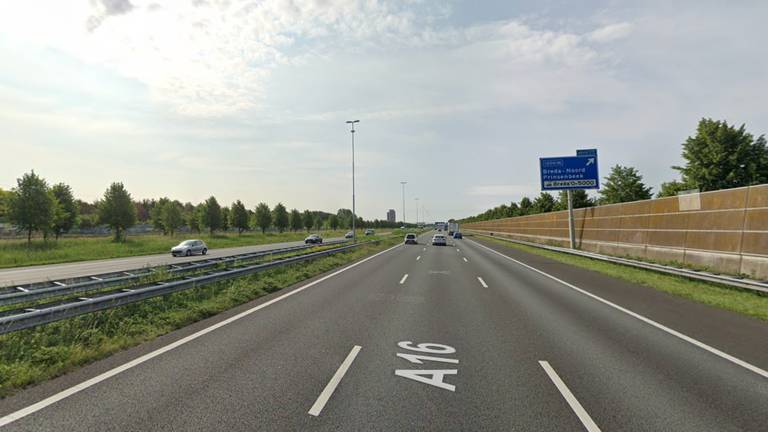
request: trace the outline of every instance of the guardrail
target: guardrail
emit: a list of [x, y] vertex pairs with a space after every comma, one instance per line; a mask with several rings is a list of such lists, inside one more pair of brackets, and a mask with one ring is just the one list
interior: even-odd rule
[[[19, 285], [14, 285], [0, 288], [0, 306], [17, 304], [54, 297], [73, 294], [82, 294], [114, 286], [130, 284], [156, 274], [165, 273], [171, 275], [179, 275], [198, 271], [224, 264], [225, 265], [239, 261], [246, 261], [266, 256], [307, 249], [318, 246], [313, 244], [296, 246], [221, 257], [175, 264], [141, 268], [118, 272], [90, 275], [73, 278]], [[323, 244], [328, 245], [342, 244], [347, 241], [338, 240]]]
[[663, 273], [679, 276], [691, 279], [705, 281], [738, 288], [761, 292], [762, 293], [768, 293], [768, 282], [765, 282], [749, 279], [712, 273], [704, 271], [680, 268], [659, 264], [651, 263], [629, 259], [609, 256], [595, 253], [529, 242], [497, 236], [482, 234], [473, 232], [474, 235], [495, 239], [573, 255], [585, 257], [593, 259]]
[[117, 307], [221, 281], [244, 276], [281, 266], [296, 263], [330, 255], [380, 241], [373, 240], [331, 249], [233, 269], [225, 269], [169, 282], [157, 282], [147, 286], [121, 290], [117, 292], [104, 293], [92, 298], [80, 298], [76, 300], [60, 304], [50, 305], [40, 309], [30, 308], [22, 312], [0, 317], [0, 335], [85, 314]]

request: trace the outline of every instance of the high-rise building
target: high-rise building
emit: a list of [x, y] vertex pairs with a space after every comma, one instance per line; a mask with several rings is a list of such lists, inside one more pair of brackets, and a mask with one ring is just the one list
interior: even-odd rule
[[396, 213], [394, 209], [389, 209], [387, 212], [387, 218], [386, 216], [387, 222], [393, 223], [396, 222]]

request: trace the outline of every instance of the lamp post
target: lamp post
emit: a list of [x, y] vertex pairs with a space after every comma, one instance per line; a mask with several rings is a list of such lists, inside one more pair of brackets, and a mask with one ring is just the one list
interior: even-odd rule
[[416, 224], [418, 227], [419, 221], [419, 197], [413, 199], [416, 201]]
[[357, 243], [356, 242], [356, 235], [355, 226], [356, 220], [355, 197], [355, 167], [354, 146], [354, 142], [355, 124], [360, 122], [357, 120], [352, 120], [350, 121], [346, 121], [346, 123], [351, 125], [352, 151], [352, 210], [353, 214], [352, 219], [352, 224], [353, 242]]
[[401, 181], [400, 183], [402, 186], [402, 208], [403, 212], [402, 216], [403, 220], [403, 225], [404, 227], [406, 222], [405, 207], [405, 186], [407, 183], [407, 181]]

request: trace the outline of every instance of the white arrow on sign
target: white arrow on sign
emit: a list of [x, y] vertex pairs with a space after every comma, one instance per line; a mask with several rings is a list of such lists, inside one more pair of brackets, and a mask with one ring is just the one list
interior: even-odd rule
[[585, 166], [588, 166], [595, 163], [595, 158], [589, 158], [588, 161]]

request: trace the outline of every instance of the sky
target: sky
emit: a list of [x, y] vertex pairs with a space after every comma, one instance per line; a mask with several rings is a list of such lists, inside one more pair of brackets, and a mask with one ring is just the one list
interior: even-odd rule
[[225, 206], [240, 198], [251, 209], [259, 202], [328, 211], [352, 207], [351, 135], [346, 120], [359, 119], [355, 139], [357, 213], [366, 219], [383, 218], [390, 207], [402, 218], [401, 181], [405, 181], [406, 220], [437, 221], [474, 215], [496, 205], [539, 194], [538, 157], [571, 155], [579, 148], [598, 148], [601, 175], [617, 164], [635, 166], [655, 192], [661, 182], [678, 178], [671, 166], [681, 164], [681, 145], [703, 117], [726, 120], [759, 135], [768, 131], [765, 103], [768, 98], [768, 1], [604, 1], [260, 0], [179, 0], [26, 0], [0, 2], [0, 188], [11, 189], [22, 174], [34, 170], [50, 183], [65, 182], [85, 201], [97, 200], [113, 181], [122, 181], [135, 199], [167, 197], [197, 203], [213, 195]]

